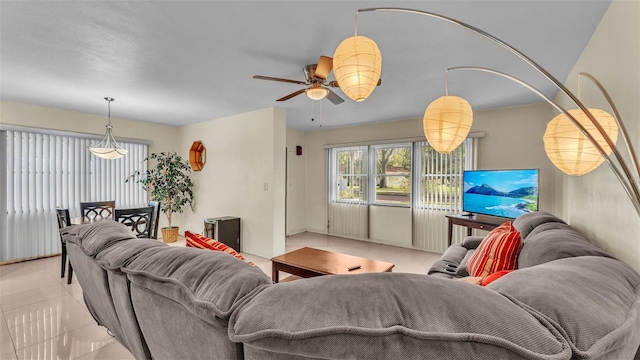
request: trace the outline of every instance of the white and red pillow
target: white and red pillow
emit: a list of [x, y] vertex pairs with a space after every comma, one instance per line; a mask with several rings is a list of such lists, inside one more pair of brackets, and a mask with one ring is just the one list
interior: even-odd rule
[[468, 271], [470, 276], [477, 277], [484, 277], [502, 270], [516, 270], [518, 258], [523, 244], [521, 238], [520, 233], [515, 229], [510, 221], [508, 221], [491, 231], [482, 241], [468, 262]]
[[193, 233], [189, 231], [185, 231], [186, 247], [193, 247], [198, 248], [225, 252], [243, 261], [245, 261], [249, 264], [255, 266], [255, 264], [246, 260], [243, 256], [230, 247], [225, 244], [196, 233]]

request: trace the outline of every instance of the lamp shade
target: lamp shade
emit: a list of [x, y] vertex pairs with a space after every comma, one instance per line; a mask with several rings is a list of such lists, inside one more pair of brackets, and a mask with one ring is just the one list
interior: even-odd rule
[[362, 36], [353, 36], [342, 41], [335, 51], [333, 59], [333, 67], [334, 75], [339, 86], [346, 96], [357, 102], [361, 102], [368, 98], [375, 88], [380, 78], [382, 60], [380, 50], [376, 44], [372, 39]]
[[121, 157], [127, 154], [128, 150], [120, 148], [98, 148], [92, 147], [91, 149], [90, 147], [90, 152], [99, 157], [105, 159], [116, 159]]
[[437, 151], [441, 153], [448, 153], [456, 149], [466, 138], [471, 128], [473, 121], [473, 114], [471, 106], [465, 99], [455, 96], [442, 96], [431, 103], [426, 110], [423, 119], [423, 128], [425, 136], [431, 146]]
[[[543, 139], [547, 156], [556, 167], [568, 175], [584, 175], [598, 167], [605, 160], [592, 143], [565, 114], [559, 114], [548, 123]], [[581, 109], [574, 109], [568, 111], [585, 129], [603, 149], [607, 155], [611, 154], [611, 149], [593, 123]], [[589, 112], [594, 116], [611, 140], [615, 145], [618, 135], [618, 127], [613, 117], [603, 110], [589, 108]]]
[[313, 100], [321, 100], [326, 97], [329, 91], [329, 90], [323, 87], [319, 84], [314, 84], [309, 88], [308, 88], [305, 92], [308, 97]]

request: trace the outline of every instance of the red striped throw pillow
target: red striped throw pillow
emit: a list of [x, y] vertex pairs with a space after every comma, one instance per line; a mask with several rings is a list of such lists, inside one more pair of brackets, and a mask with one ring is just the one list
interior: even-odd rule
[[[189, 231], [185, 231], [186, 247], [193, 247], [203, 249], [213, 250], [220, 251], [228, 253], [237, 258], [243, 261], [247, 260], [244, 257], [233, 249], [225, 244], [196, 233], [193, 233]], [[255, 264], [247, 261], [248, 264], [255, 266]]]
[[482, 241], [475, 252], [471, 257], [468, 263], [468, 268], [470, 276], [483, 277], [502, 270], [513, 270], [517, 268], [517, 262], [520, 251], [522, 247], [522, 242], [520, 234], [512, 225], [511, 221], [508, 221], [491, 231]]

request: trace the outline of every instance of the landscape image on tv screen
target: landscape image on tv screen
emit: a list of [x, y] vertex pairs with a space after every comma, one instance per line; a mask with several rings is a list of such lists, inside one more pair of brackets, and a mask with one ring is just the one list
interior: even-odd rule
[[539, 169], [526, 169], [524, 170], [473, 170], [464, 172], [463, 211], [509, 218], [515, 218], [526, 213], [538, 210], [538, 183]]

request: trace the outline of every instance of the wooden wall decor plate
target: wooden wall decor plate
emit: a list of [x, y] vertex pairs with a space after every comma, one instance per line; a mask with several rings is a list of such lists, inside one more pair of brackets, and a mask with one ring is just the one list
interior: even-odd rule
[[198, 141], [194, 141], [190, 149], [189, 156], [189, 162], [191, 166], [194, 171], [201, 171], [204, 166], [206, 162], [206, 149], [201, 140], [196, 140]]

